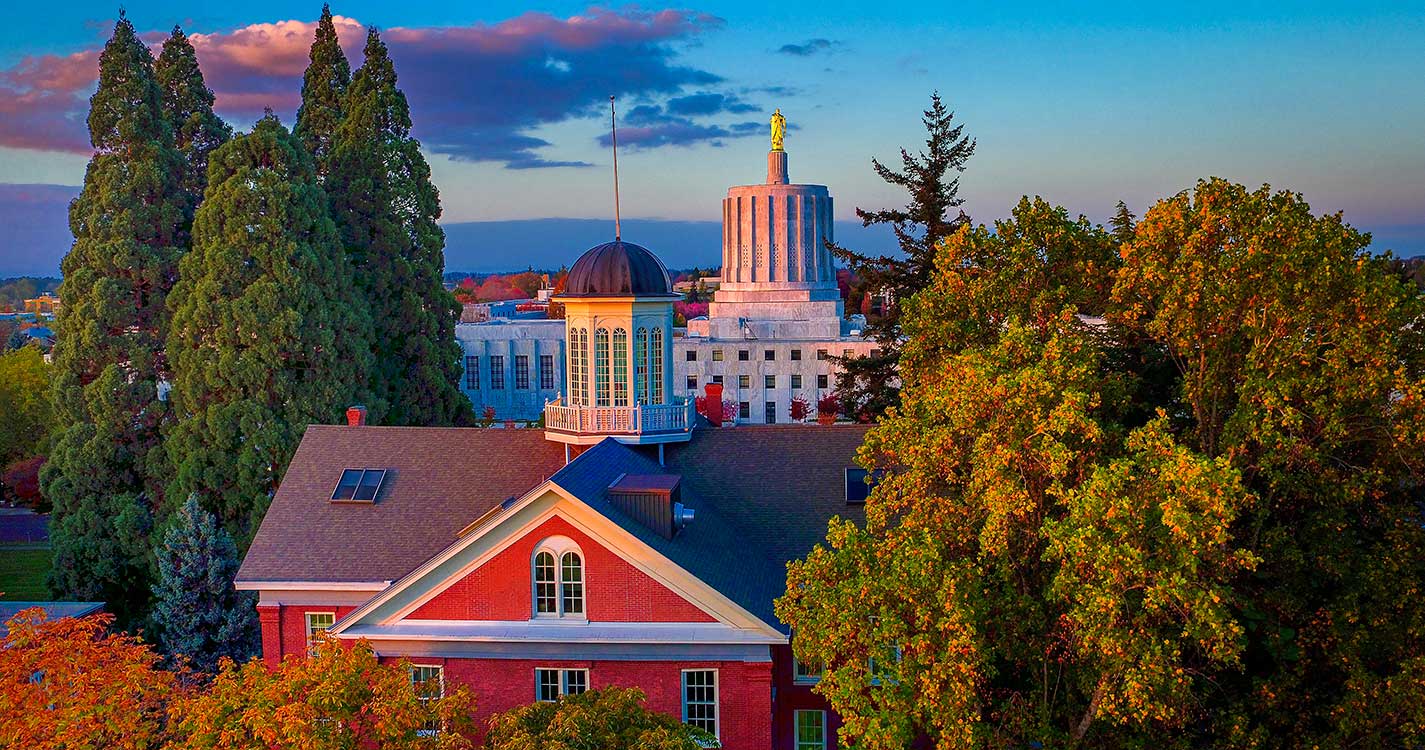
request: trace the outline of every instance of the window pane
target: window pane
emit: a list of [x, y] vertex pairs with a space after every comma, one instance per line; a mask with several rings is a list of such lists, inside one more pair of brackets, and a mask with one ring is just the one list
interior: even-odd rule
[[824, 750], [826, 743], [825, 713], [821, 711], [800, 710], [795, 712], [796, 738], [796, 750]]
[[684, 722], [703, 729], [713, 734], [717, 735], [717, 709], [716, 672], [712, 670], [683, 671], [683, 706]]
[[593, 366], [595, 373], [595, 406], [606, 407], [611, 405], [609, 356], [610, 350], [610, 334], [608, 329], [599, 328], [595, 332], [595, 353]]
[[663, 379], [663, 350], [664, 342], [662, 328], [654, 327], [650, 333], [649, 397], [652, 404], [664, 404]]
[[356, 469], [348, 469], [343, 471], [340, 477], [339, 482], [332, 496], [332, 500], [345, 500], [353, 498], [362, 475], [362, 470]]
[[465, 384], [467, 390], [479, 390], [479, 377], [478, 356], [465, 356], [465, 363], [466, 375]]
[[365, 470], [362, 474], [360, 482], [352, 499], [364, 501], [374, 500], [385, 475], [385, 470]]
[[307, 613], [306, 617], [307, 625], [307, 641], [309, 652], [315, 647], [316, 635], [329, 629], [334, 625], [335, 618], [334, 613]]
[[586, 670], [564, 670], [565, 686], [564, 695], [575, 695], [583, 693], [587, 690], [588, 677]]
[[540, 388], [543, 390], [551, 390], [555, 388], [554, 375], [554, 360], [553, 355], [540, 355]]
[[562, 603], [562, 614], [583, 614], [582, 563], [577, 553], [568, 552], [563, 555], [561, 563]]
[[776, 375], [764, 375], [764, 387], [767, 389], [774, 389], [776, 386]]
[[515, 388], [525, 390], [529, 389], [530, 384], [529, 377], [529, 364], [527, 355], [516, 355], [515, 360]]
[[535, 566], [536, 614], [557, 614], [557, 598], [555, 560], [553, 555], [548, 552], [541, 552], [536, 555]]
[[640, 327], [636, 330], [634, 348], [635, 376], [635, 394], [636, 402], [640, 404], [648, 404], [649, 386], [648, 345], [648, 329]]
[[537, 700], [543, 702], [551, 702], [557, 700], [560, 694], [560, 674], [558, 670], [546, 669], [536, 669]]
[[503, 390], [505, 385], [504, 360], [503, 355], [490, 355], [490, 382], [492, 390]]
[[625, 407], [629, 405], [629, 388], [628, 381], [629, 369], [628, 334], [623, 328], [616, 328], [613, 333], [612, 369], [613, 373], [613, 406], [620, 407]]

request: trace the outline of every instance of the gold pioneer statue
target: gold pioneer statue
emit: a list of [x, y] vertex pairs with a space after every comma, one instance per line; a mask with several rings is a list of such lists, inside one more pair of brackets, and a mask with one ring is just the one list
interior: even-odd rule
[[770, 122], [771, 126], [771, 142], [773, 151], [782, 151], [784, 141], [786, 122], [785, 118], [780, 112], [779, 108], [775, 110]]

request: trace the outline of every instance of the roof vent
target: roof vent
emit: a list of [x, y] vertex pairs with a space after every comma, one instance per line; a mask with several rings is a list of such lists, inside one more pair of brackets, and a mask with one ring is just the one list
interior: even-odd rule
[[671, 474], [656, 474], [638, 475], [626, 474], [617, 479], [608, 489], [609, 502], [624, 513], [665, 538], [671, 539], [692, 518], [693, 510], [684, 508], [679, 500], [680, 475]]

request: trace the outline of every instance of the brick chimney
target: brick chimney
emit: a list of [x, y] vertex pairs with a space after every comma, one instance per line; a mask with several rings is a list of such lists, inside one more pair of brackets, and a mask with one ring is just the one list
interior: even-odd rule
[[710, 383], [705, 386], [705, 416], [713, 427], [721, 427], [723, 422], [723, 384]]
[[361, 405], [353, 405], [347, 409], [346, 414], [348, 426], [363, 426], [366, 424], [367, 410], [365, 406]]

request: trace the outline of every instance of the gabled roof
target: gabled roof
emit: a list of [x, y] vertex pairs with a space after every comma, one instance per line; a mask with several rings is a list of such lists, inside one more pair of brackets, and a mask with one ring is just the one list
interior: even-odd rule
[[[521, 429], [429, 428], [312, 425], [308, 428], [238, 572], [237, 582], [382, 582], [396, 580], [451, 543], [465, 526], [504, 500], [522, 495], [564, 465], [563, 446], [546, 441], [541, 430]], [[344, 468], [384, 468], [390, 471], [374, 504], [333, 503], [329, 499]]]

